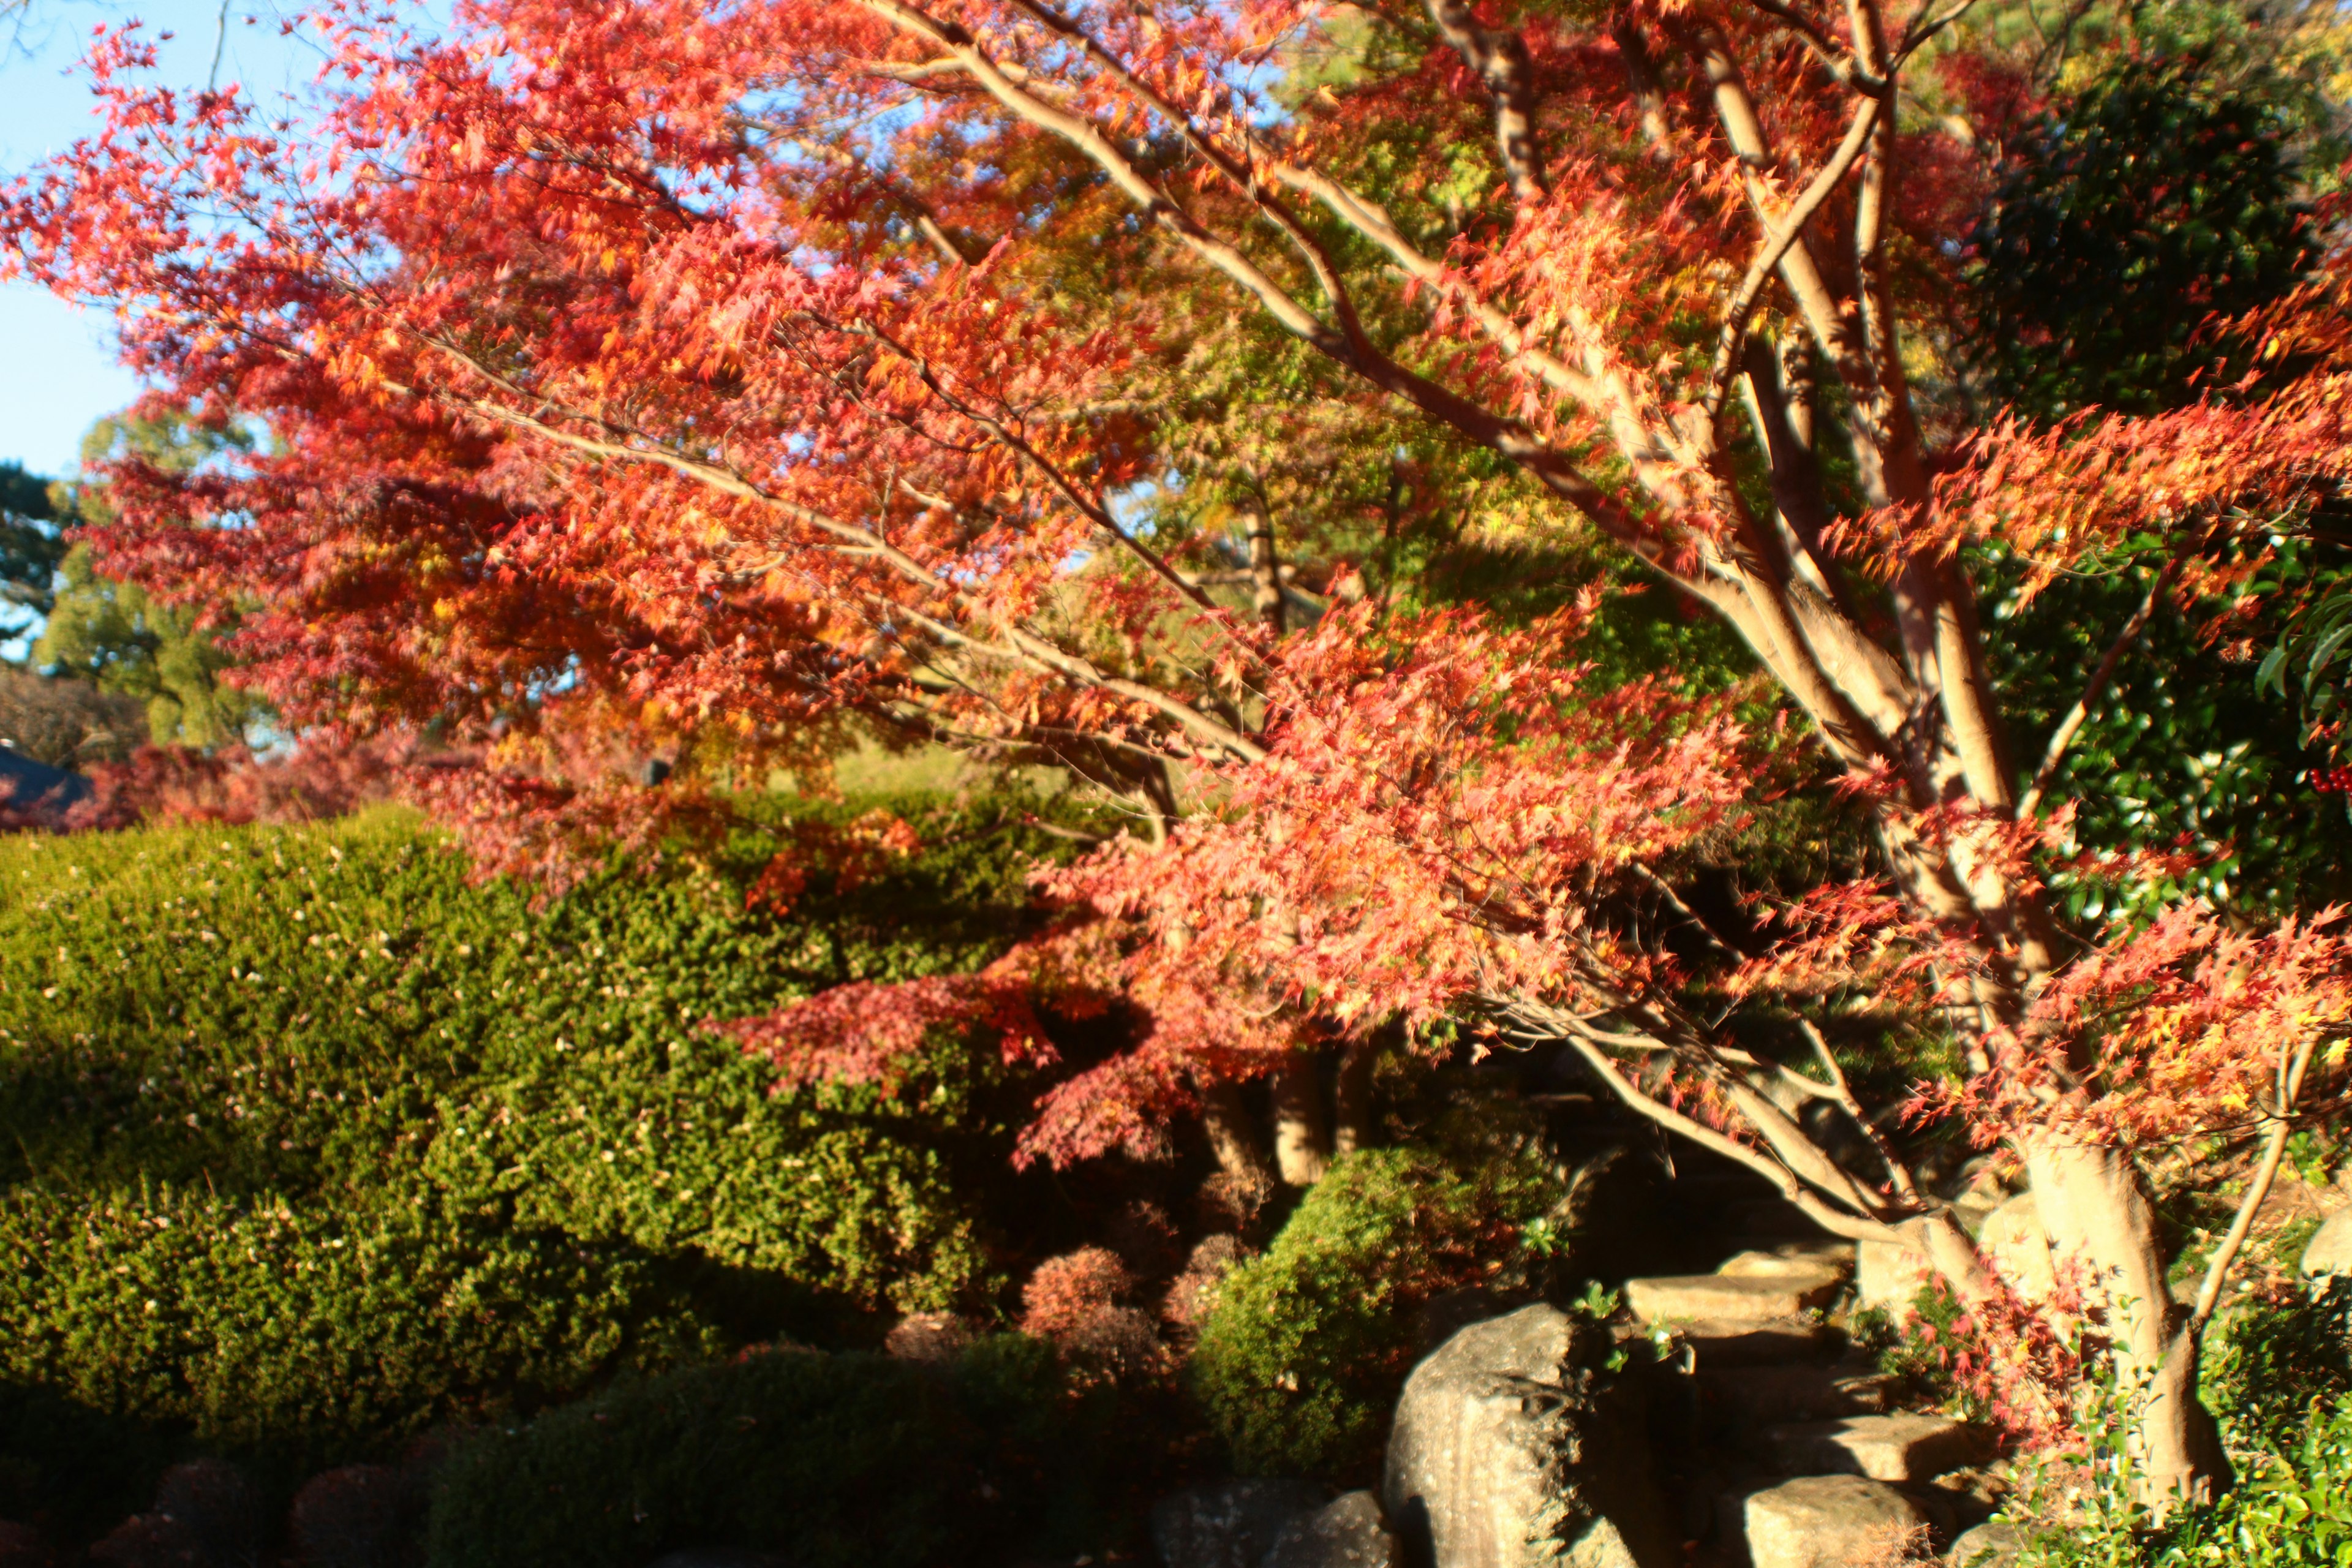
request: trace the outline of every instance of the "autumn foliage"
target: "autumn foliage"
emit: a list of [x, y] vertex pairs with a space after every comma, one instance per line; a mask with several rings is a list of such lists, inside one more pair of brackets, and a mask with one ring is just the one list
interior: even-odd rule
[[[1034, 0], [778, 0], [725, 6], [476, 0], [432, 37], [352, 5], [320, 14], [334, 63], [302, 113], [149, 85], [142, 34], [101, 28], [89, 59], [108, 126], [5, 196], [16, 269], [122, 307], [126, 353], [165, 402], [268, 427], [265, 452], [187, 476], [121, 466], [107, 569], [244, 605], [244, 668], [292, 726], [323, 741], [429, 733], [467, 759], [427, 787], [497, 868], [554, 874], [583, 847], [642, 849], [723, 821], [729, 784], [824, 762], [862, 733], [1064, 767], [1127, 804], [1139, 827], [1042, 882], [1066, 921], [986, 973], [838, 992], [732, 1028], [784, 1074], [876, 1079], [942, 1025], [1029, 1061], [1050, 1052], [1039, 1009], [1132, 1007], [1139, 1037], [1045, 1096], [1024, 1147], [1056, 1163], [1154, 1151], [1216, 1091], [1325, 1050], [1563, 1045], [1633, 1111], [1769, 1175], [1832, 1231], [1920, 1247], [1974, 1300], [2000, 1286], [1849, 1083], [1825, 1028], [1864, 994], [1948, 1034], [1966, 1070], [1919, 1095], [2032, 1166], [2053, 1234], [2090, 1274], [2119, 1363], [2147, 1384], [2149, 1473], [2194, 1489], [2219, 1465], [2189, 1392], [2209, 1300], [2174, 1304], [2134, 1154], [2191, 1133], [2284, 1132], [2342, 1104], [2352, 949], [2333, 913], [2253, 932], [2192, 905], [2142, 929], [2067, 930], [2047, 894], [2075, 850], [2055, 769], [2116, 663], [2103, 662], [2039, 762], [2011, 755], [1967, 561], [2000, 551], [2035, 584], [2118, 559], [2222, 638], [2260, 564], [2352, 468], [2341, 251], [2300, 294], [2240, 327], [2260, 368], [2169, 413], [1957, 425], [1911, 386], [2001, 130], [2032, 105], [2029, 74], [1928, 6], [1631, 3], [1577, 16], [1496, 5], [1050, 7]], [[1614, 574], [1553, 584], [1553, 614], [1395, 600], [1366, 579], [1412, 482], [1442, 490], [1462, 523], [1611, 552]], [[1715, 931], [1675, 889], [1697, 856], [1791, 789], [1835, 789], [1871, 824], [1876, 874], [1798, 891], [1751, 930]], [[1587, 643], [1638, 575], [1727, 626], [1755, 671], [1729, 688], [1612, 668]], [[1151, 485], [1219, 494], [1225, 534], [1137, 510]], [[1797, 1110], [1822, 1102], [1872, 1150], [1858, 1161], [1815, 1140]], [[884, 827], [833, 853], [891, 853]]]

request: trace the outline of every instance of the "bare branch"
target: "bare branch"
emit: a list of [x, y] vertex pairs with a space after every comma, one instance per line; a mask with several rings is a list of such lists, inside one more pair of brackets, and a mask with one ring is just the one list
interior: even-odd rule
[[1759, 216], [1768, 237], [1751, 262], [1724, 317], [1716, 359], [1709, 374], [1702, 405], [1710, 421], [1717, 416], [1739, 358], [1748, 323], [1764, 286], [1801, 236], [1807, 223], [1850, 173], [1866, 145], [1884, 102], [1879, 97], [1866, 97], [1833, 155], [1783, 216], [1776, 220], [1759, 207]]
[[2151, 584], [2142, 602], [2112, 642], [2080, 694], [2053, 731], [2028, 790], [2017, 804], [2016, 815], [2021, 820], [2033, 816], [2092, 708], [2106, 689], [2126, 651], [2146, 628], [2168, 585], [2187, 557], [2176, 554]]
[[1495, 104], [1496, 148], [1516, 200], [1525, 204], [1540, 200], [1549, 191], [1536, 132], [1536, 99], [1532, 63], [1523, 37], [1516, 31], [1483, 27], [1466, 0], [1425, 0], [1427, 12], [1447, 41], [1480, 78]]
[[2211, 1258], [2184, 1332], [2191, 1336], [2200, 1333], [2217, 1308], [2230, 1271], [2274, 1181], [2294, 1128], [2292, 1110], [2299, 1099], [2305, 1072], [2319, 1039], [2318, 1030], [2308, 1032], [2295, 1051], [2291, 1065], [2284, 1066], [2278, 1078], [2275, 1120], [2263, 1157], [2239, 1205], [2231, 1228]]

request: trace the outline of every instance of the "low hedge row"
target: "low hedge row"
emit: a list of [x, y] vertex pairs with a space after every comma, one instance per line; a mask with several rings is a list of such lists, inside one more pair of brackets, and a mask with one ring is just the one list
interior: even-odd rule
[[1093, 1542], [1104, 1528], [1098, 1488], [1116, 1445], [1108, 1397], [1069, 1390], [1049, 1346], [1018, 1335], [983, 1339], [949, 1364], [919, 1365], [866, 1352], [831, 1356], [786, 1349], [633, 1381], [520, 1426], [481, 1433], [456, 1450], [438, 1473], [429, 1522], [429, 1568], [634, 1568], [669, 1551], [697, 1547], [777, 1552], [801, 1568], [912, 1568], [994, 1561]]
[[[467, 886], [465, 866], [412, 817], [391, 811], [311, 827], [173, 829], [0, 842], [0, 1242], [15, 1263], [0, 1279], [0, 1443], [23, 1412], [63, 1402], [89, 1417], [320, 1463], [383, 1447], [425, 1424], [530, 1406], [619, 1368], [656, 1366], [875, 1308], [974, 1307], [994, 1299], [986, 1209], [1022, 1100], [969, 1053], [950, 1050], [895, 1097], [834, 1088], [772, 1097], [766, 1070], [697, 1026], [857, 978], [898, 978], [980, 963], [1024, 920], [1024, 851], [1051, 849], [1006, 802], [931, 807], [917, 823], [936, 847], [849, 893], [814, 889], [784, 919], [746, 911], [740, 889], [769, 847], [752, 832], [730, 854], [649, 880], [610, 874], [540, 911], [519, 889]], [[21, 1510], [100, 1482], [16, 1449], [0, 1454], [0, 1510]]]

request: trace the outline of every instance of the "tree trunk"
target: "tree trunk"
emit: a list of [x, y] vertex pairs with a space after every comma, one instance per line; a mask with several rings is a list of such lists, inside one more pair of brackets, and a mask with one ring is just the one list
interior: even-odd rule
[[1333, 1147], [1335, 1155], [1343, 1156], [1370, 1146], [1373, 1139], [1372, 1112], [1373, 1068], [1377, 1049], [1368, 1042], [1357, 1042], [1346, 1047], [1338, 1071], [1335, 1093], [1335, 1126]]
[[1330, 1147], [1322, 1104], [1317, 1055], [1297, 1051], [1270, 1079], [1275, 1119], [1275, 1145], [1281, 1180], [1295, 1187], [1311, 1186], [1322, 1177], [1330, 1161]]
[[1260, 1194], [1271, 1192], [1275, 1177], [1255, 1122], [1236, 1086], [1227, 1081], [1203, 1085], [1201, 1093], [1202, 1124], [1222, 1173], [1237, 1184]]
[[2198, 1340], [2179, 1331], [2189, 1310], [2174, 1300], [2168, 1282], [2155, 1214], [2130, 1158], [2118, 1151], [2082, 1144], [2053, 1134], [2035, 1139], [2025, 1150], [2035, 1203], [2060, 1268], [2079, 1267], [2089, 1300], [2105, 1308], [2119, 1389], [2127, 1403], [2128, 1442], [2141, 1475], [2146, 1502], [2160, 1513], [2176, 1498], [2208, 1499], [2229, 1485], [2231, 1477], [2214, 1421], [2197, 1398]]

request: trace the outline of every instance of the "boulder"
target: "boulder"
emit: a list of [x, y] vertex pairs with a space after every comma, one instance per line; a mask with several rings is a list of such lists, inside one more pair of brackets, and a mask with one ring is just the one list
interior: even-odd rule
[[2028, 1541], [2024, 1531], [2015, 1524], [1997, 1521], [1979, 1524], [1957, 1537], [1944, 1559], [1954, 1568], [2009, 1568], [2021, 1554]]
[[1382, 1493], [1387, 1514], [1409, 1557], [1435, 1568], [1645, 1568], [1675, 1560], [1673, 1538], [1648, 1468], [1648, 1445], [1636, 1388], [1629, 1383], [1604, 1387], [1588, 1364], [1607, 1352], [1602, 1332], [1542, 1303], [1461, 1329], [1413, 1370], [1400, 1400], [1386, 1459]]
[[1966, 1423], [1927, 1414], [1869, 1415], [1773, 1427], [1766, 1436], [1775, 1458], [1785, 1471], [1808, 1474], [1853, 1474], [1892, 1484], [1925, 1480], [1983, 1458], [1984, 1446], [1979, 1433]]
[[2052, 1247], [2033, 1195], [2030, 1192], [2004, 1201], [1987, 1216], [1979, 1237], [1979, 1248], [2028, 1300], [2043, 1300], [2055, 1289], [2056, 1279]]
[[1916, 1506], [1890, 1485], [1854, 1476], [1808, 1476], [1748, 1495], [1741, 1502], [1740, 1516], [1752, 1568], [1858, 1568], [1861, 1564], [1899, 1563], [1924, 1545], [1927, 1526]]
[[2299, 1268], [2305, 1276], [2352, 1275], [2352, 1207], [2337, 1211], [2325, 1221], [2301, 1254]]
[[1283, 1528], [1260, 1568], [1399, 1568], [1402, 1559], [1396, 1540], [1389, 1531], [1376, 1499], [1368, 1489], [1348, 1492], [1313, 1513], [1297, 1516]]
[[1163, 1499], [1152, 1510], [1150, 1522], [1153, 1542], [1164, 1568], [1260, 1568], [1286, 1528], [1302, 1518], [1318, 1513], [1324, 1503], [1323, 1489], [1301, 1480], [1242, 1479], [1195, 1487]]
[[1856, 1307], [1864, 1309], [1879, 1309], [1898, 1317], [1913, 1304], [1919, 1291], [1936, 1277], [1934, 1266], [1926, 1253], [1893, 1240], [1867, 1239], [1859, 1244], [1855, 1281]]

